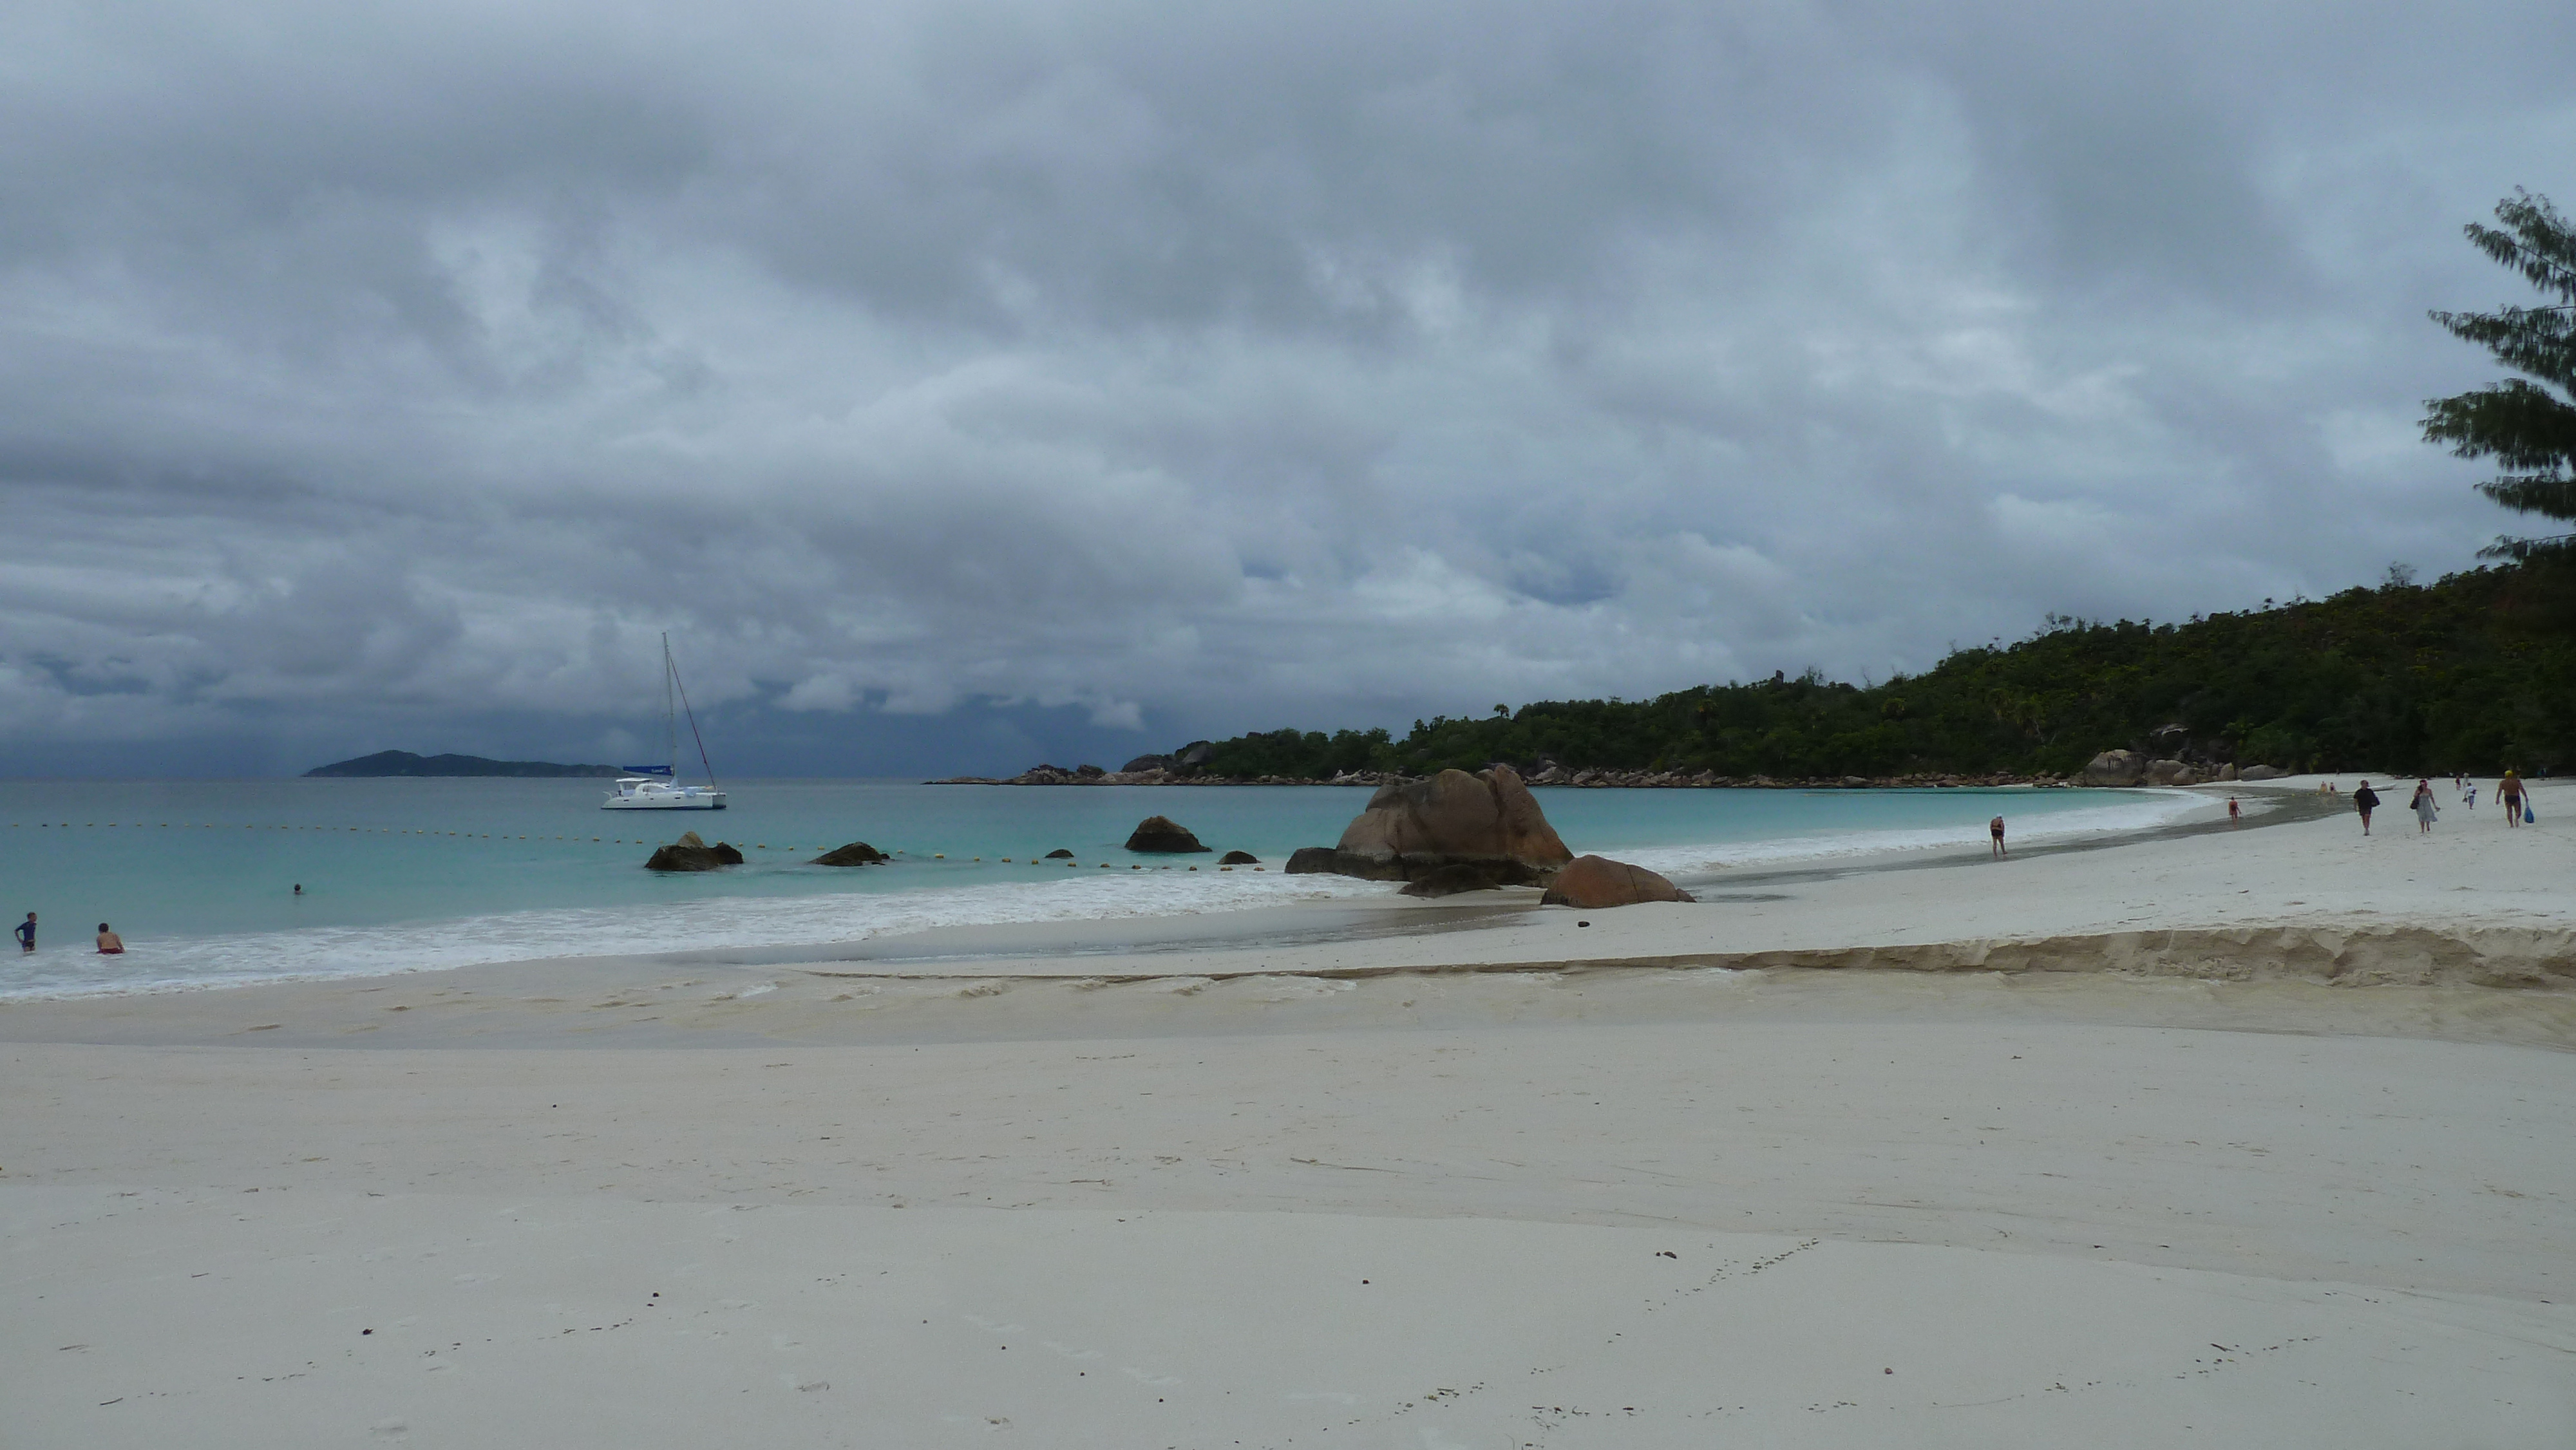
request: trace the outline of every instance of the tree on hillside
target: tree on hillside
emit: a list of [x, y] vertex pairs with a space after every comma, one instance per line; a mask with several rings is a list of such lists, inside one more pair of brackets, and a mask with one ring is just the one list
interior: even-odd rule
[[[2576, 233], [2546, 198], [2518, 190], [2494, 209], [2501, 229], [2472, 222], [2463, 229], [2474, 245], [2557, 300], [2556, 304], [2463, 313], [2433, 311], [2431, 318], [2461, 339], [2484, 346], [2504, 365], [2526, 375], [2444, 399], [2427, 400], [2426, 441], [2448, 443], [2457, 457], [2494, 457], [2506, 472], [2478, 488], [2510, 509], [2576, 524], [2576, 391]], [[2570, 559], [2576, 556], [2576, 534], [2540, 539], [2500, 539], [2489, 557]]]

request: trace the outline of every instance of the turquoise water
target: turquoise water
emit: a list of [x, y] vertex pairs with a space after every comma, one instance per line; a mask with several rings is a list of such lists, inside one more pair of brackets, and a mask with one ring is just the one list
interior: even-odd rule
[[[1367, 798], [1365, 790], [1327, 787], [936, 787], [900, 780], [731, 782], [727, 812], [602, 812], [603, 782], [584, 780], [293, 780], [275, 781], [0, 782], [0, 914], [41, 913], [39, 953], [0, 955], [0, 995], [375, 971], [551, 955], [851, 939], [942, 924], [1217, 910], [1303, 897], [1383, 895], [1387, 885], [1278, 874], [1277, 865], [1295, 846], [1331, 843]], [[1680, 874], [1718, 864], [1982, 839], [1985, 819], [2006, 813], [2018, 839], [2054, 831], [2136, 829], [2191, 807], [2191, 799], [2158, 793], [2002, 790], [1851, 791], [1547, 790], [1538, 797], [1567, 844]], [[1216, 872], [1212, 857], [1131, 856], [1121, 844], [1141, 818], [1172, 815], [1216, 851], [1249, 850], [1270, 869]], [[744, 847], [745, 867], [670, 877], [641, 869], [652, 847], [688, 829]], [[845, 871], [800, 863], [853, 839], [902, 855], [893, 865]], [[113, 922], [131, 949], [124, 959], [96, 957], [89, 936], [100, 920]], [[1056, 847], [1074, 851], [1077, 865], [1035, 860]]]

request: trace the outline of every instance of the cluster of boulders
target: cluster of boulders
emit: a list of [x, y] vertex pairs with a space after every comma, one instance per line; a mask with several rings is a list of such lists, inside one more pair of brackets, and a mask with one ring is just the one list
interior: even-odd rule
[[1114, 772], [1092, 763], [1066, 767], [1043, 763], [1008, 778], [963, 776], [925, 782], [935, 784], [1063, 785], [1161, 785], [1194, 783], [1223, 784], [1238, 783], [1225, 778], [1203, 776], [1202, 769], [1213, 748], [1209, 742], [1197, 741], [1170, 755], [1150, 754], [1136, 757]]
[[[1571, 770], [1552, 764], [1523, 779], [1528, 786], [1580, 788], [1881, 789], [2020, 785], [2050, 787], [2074, 784], [2068, 777], [2052, 774], [1983, 773], [1925, 773], [1872, 777], [1850, 775], [1826, 777], [1730, 776], [1707, 772], [1594, 769]], [[948, 785], [1035, 785], [1358, 786], [1374, 788], [1412, 783], [1425, 778], [1396, 772], [1350, 771], [1327, 777], [1279, 776], [1225, 776], [1155, 767], [1110, 771], [1094, 765], [1064, 767], [1042, 764], [1011, 778], [956, 776], [924, 783]]]
[[[697, 872], [744, 864], [745, 858], [739, 849], [723, 841], [709, 845], [694, 831], [684, 833], [677, 841], [657, 848], [645, 865], [650, 870], [665, 872]], [[835, 867], [855, 867], [886, 863], [892, 858], [865, 842], [852, 842], [815, 858], [809, 864]]]
[[[1379, 787], [1332, 847], [1301, 847], [1284, 867], [1289, 874], [1331, 873], [1371, 880], [1404, 882], [1406, 895], [1433, 897], [1512, 886], [1544, 886], [1542, 903], [1596, 909], [1646, 902], [1690, 902], [1693, 898], [1653, 871], [1597, 856], [1573, 857], [1520, 777], [1510, 766], [1497, 765], [1476, 773], [1448, 769], [1426, 779], [1389, 781]], [[700, 871], [744, 863], [741, 851], [723, 841], [709, 846], [694, 831], [655, 851], [647, 868], [658, 871]], [[1164, 815], [1143, 819], [1125, 843], [1131, 853], [1179, 854], [1211, 852], [1192, 831]], [[884, 863], [890, 857], [866, 842], [853, 842], [817, 857], [809, 865], [852, 867]], [[1259, 865], [1257, 857], [1237, 849], [1220, 858], [1220, 866]], [[1072, 851], [1058, 847], [1046, 859], [1072, 859]]]
[[2242, 767], [2235, 764], [2168, 758], [2156, 759], [2134, 750], [2114, 749], [2101, 752], [2090, 761], [2079, 778], [2083, 785], [2108, 787], [2161, 786], [2185, 786], [2214, 783], [2255, 782], [2281, 778], [2289, 772], [2269, 765]]
[[1853, 775], [1822, 777], [1727, 776], [1704, 770], [1698, 772], [1589, 769], [1571, 771], [1553, 764], [1530, 778], [1530, 785], [1582, 788], [1876, 789], [2023, 785], [2052, 786], [2065, 784], [2067, 778], [2051, 774], [2026, 775], [2003, 772], [1981, 774], [1927, 773], [1872, 777]]
[[1593, 909], [1651, 901], [1691, 901], [1690, 896], [1656, 873], [1596, 856], [1573, 858], [1521, 778], [1510, 766], [1497, 765], [1475, 773], [1449, 769], [1424, 780], [1391, 782], [1380, 787], [1333, 847], [1301, 847], [1285, 867], [1292, 874], [1333, 873], [1375, 880], [1404, 880], [1403, 894], [1429, 898], [1522, 884], [1547, 887], [1543, 902]]
[[[2149, 733], [2147, 750], [2107, 749], [2077, 775], [1925, 772], [1884, 776], [1778, 777], [1762, 774], [1731, 776], [1707, 770], [1572, 768], [1542, 757], [1527, 774], [1498, 761], [1487, 770], [1509, 770], [1526, 786], [1580, 788], [1862, 789], [2020, 786], [2034, 787], [2180, 785], [2277, 778], [2287, 772], [2268, 766], [2239, 767], [2224, 759], [2225, 743], [2193, 740], [2182, 724], [2169, 724]], [[1114, 772], [1089, 763], [1072, 767], [1041, 764], [1010, 778], [954, 777], [931, 784], [1076, 785], [1312, 785], [1365, 786], [1375, 790], [1422, 783], [1423, 778], [1395, 772], [1349, 771], [1327, 777], [1218, 775], [1205, 770], [1214, 747], [1200, 740], [1170, 755], [1143, 754]]]

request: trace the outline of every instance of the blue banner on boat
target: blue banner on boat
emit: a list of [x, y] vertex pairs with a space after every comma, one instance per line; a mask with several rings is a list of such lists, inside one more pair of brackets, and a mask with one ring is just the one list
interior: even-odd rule
[[674, 774], [673, 766], [666, 765], [649, 765], [647, 766], [629, 766], [621, 768], [629, 775], [644, 776], [670, 776]]

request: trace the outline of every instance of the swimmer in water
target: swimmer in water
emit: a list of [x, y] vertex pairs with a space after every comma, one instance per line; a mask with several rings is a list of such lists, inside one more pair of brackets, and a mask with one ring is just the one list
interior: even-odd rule
[[99, 954], [124, 954], [125, 948], [120, 936], [110, 928], [109, 923], [101, 922], [98, 927], [96, 942], [96, 949]]

